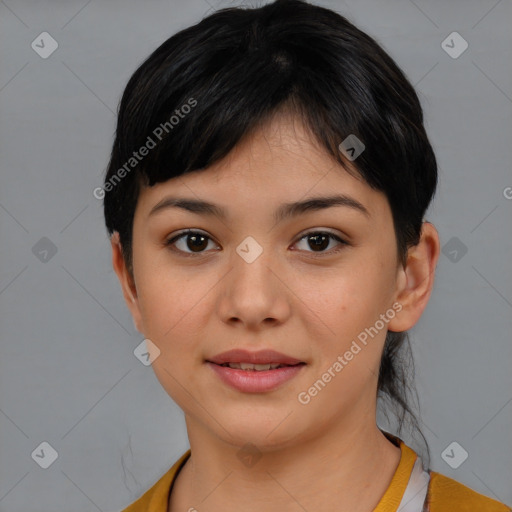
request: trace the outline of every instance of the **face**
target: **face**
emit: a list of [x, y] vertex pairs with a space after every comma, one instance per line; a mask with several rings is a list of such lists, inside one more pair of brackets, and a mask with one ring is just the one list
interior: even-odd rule
[[[399, 264], [391, 212], [386, 196], [345, 171], [326, 154], [295, 119], [279, 117], [236, 147], [225, 159], [211, 167], [142, 190], [134, 217], [133, 240], [134, 284], [122, 284], [137, 329], [161, 351], [151, 365], [163, 387], [185, 413], [189, 424], [229, 443], [244, 445], [248, 440], [265, 450], [300, 442], [336, 427], [359, 428], [362, 423], [374, 420], [378, 369], [387, 329], [415, 322], [407, 308], [397, 304], [407, 285], [407, 275]], [[303, 364], [263, 372], [269, 377], [257, 376], [255, 371], [220, 367], [209, 361], [231, 349], [242, 349], [252, 353], [272, 349]], [[212, 203], [224, 212], [222, 217], [209, 211], [161, 204], [169, 197]], [[337, 195], [345, 197], [336, 204], [317, 208], [283, 209], [291, 203]], [[117, 252], [115, 267], [123, 283], [122, 265]]]

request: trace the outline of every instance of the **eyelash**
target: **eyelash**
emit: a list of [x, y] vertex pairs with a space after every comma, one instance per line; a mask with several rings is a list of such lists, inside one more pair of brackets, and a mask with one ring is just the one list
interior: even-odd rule
[[[340, 243], [340, 245], [337, 249], [319, 252], [307, 251], [312, 253], [313, 257], [323, 257], [321, 256], [336, 254], [342, 250], [346, 246], [350, 244], [337, 235], [328, 231], [313, 230], [302, 234], [295, 243], [297, 243], [308, 237], [308, 236], [324, 234]], [[204, 233], [190, 229], [188, 229], [177, 234], [164, 242], [164, 245], [181, 256], [186, 257], [200, 257], [206, 253], [206, 251], [195, 253], [185, 252], [172, 246], [179, 240], [191, 234], [201, 235], [208, 239], [214, 241]]]

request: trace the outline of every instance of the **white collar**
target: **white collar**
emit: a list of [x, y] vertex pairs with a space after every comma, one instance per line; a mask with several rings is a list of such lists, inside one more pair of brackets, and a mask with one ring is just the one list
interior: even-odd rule
[[422, 512], [424, 509], [430, 478], [430, 473], [424, 470], [420, 457], [418, 456], [412, 469], [408, 484], [401, 501], [397, 509], [397, 512]]

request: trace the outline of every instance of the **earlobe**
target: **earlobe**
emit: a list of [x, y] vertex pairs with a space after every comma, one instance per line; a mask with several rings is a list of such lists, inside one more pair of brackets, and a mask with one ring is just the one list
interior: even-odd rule
[[400, 268], [397, 280], [397, 291], [395, 300], [402, 305], [402, 310], [389, 322], [388, 327], [390, 331], [401, 332], [409, 329], [415, 325], [426, 307], [434, 285], [435, 272], [440, 250], [439, 236], [433, 224], [424, 221], [419, 243], [409, 249], [405, 268]]

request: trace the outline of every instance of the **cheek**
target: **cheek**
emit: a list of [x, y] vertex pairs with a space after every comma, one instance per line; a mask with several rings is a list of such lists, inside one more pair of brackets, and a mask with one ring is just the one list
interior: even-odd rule
[[368, 265], [353, 264], [342, 269], [338, 269], [320, 282], [315, 280], [314, 285], [304, 289], [304, 302], [324, 320], [328, 326], [348, 328], [352, 325], [358, 325], [365, 319], [369, 319], [378, 309], [380, 304], [383, 300], [383, 292], [385, 288], [382, 278], [382, 272], [372, 271]]
[[187, 307], [187, 298], [177, 274], [173, 275], [165, 269], [148, 264], [139, 264], [138, 289], [139, 304], [145, 328], [145, 335], [159, 346], [163, 344], [165, 338], [173, 335], [174, 327], [186, 315]]
[[143, 283], [140, 302], [146, 337], [150, 339], [160, 350], [159, 356], [152, 363], [153, 370], [161, 385], [179, 406], [188, 413], [192, 413], [189, 390], [201, 386], [196, 380], [196, 374], [192, 370], [201, 348], [205, 344], [204, 335], [204, 320], [210, 317], [206, 312], [208, 305], [207, 291], [212, 287], [202, 280], [191, 283], [180, 274], [154, 269], [145, 274], [141, 281]]
[[309, 317], [313, 323], [308, 326], [309, 336], [317, 340], [317, 347], [323, 354], [323, 364], [350, 349], [352, 342], [357, 341], [361, 347], [357, 360], [364, 360], [367, 365], [373, 366], [379, 362], [380, 354], [385, 337], [387, 323], [383, 327], [380, 322], [375, 326], [380, 317], [389, 307], [390, 293], [391, 289], [388, 267], [376, 258], [362, 256], [342, 270], [338, 269], [326, 279], [316, 283], [315, 287], [310, 286], [303, 289], [303, 301], [307, 308], [316, 314]]
[[196, 348], [194, 344], [204, 343], [203, 335], [205, 323], [211, 315], [210, 292], [219, 278], [207, 272], [191, 277], [190, 273], [180, 270], [172, 269], [169, 265], [156, 267], [154, 264], [146, 267], [141, 266], [140, 288], [139, 301], [146, 335], [160, 348], [161, 352], [170, 355], [169, 359], [174, 363], [178, 357], [193, 353]]

